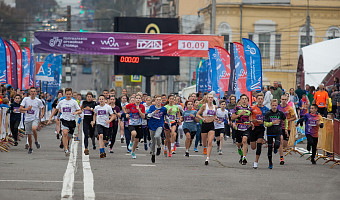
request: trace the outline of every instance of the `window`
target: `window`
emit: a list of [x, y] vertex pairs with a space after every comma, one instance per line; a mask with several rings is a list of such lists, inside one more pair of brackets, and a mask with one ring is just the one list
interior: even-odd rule
[[275, 37], [275, 59], [280, 59], [281, 57], [281, 34], [276, 34]]
[[255, 34], [252, 33], [248, 33], [248, 39], [253, 41], [253, 35]]
[[224, 47], [228, 52], [229, 50], [230, 44], [232, 40], [232, 32], [231, 28], [229, 24], [225, 22], [223, 22], [219, 25], [218, 30], [218, 31], [220, 35], [224, 36]]
[[299, 49], [300, 49], [308, 45], [308, 44], [312, 44], [314, 40], [315, 33], [313, 27], [310, 27], [309, 41], [308, 43], [308, 39], [306, 35], [306, 27], [305, 25], [301, 27], [299, 33]]
[[[306, 46], [307, 46], [308, 42], [307, 44], [308, 40], [307, 36], [303, 35], [301, 36], [300, 37], [300, 48], [302, 48]], [[311, 44], [312, 39], [312, 35], [311, 37], [310, 35], [309, 44]]]
[[339, 27], [337, 27], [333, 26], [335, 27], [330, 27], [326, 32], [326, 40], [334, 39], [335, 38], [339, 38], [340, 36], [340, 31]]
[[229, 43], [230, 39], [229, 41], [229, 35], [221, 35], [224, 36], [224, 48], [228, 51], [229, 51], [230, 41]]
[[269, 58], [270, 54], [270, 34], [265, 33], [261, 33], [260, 35], [259, 33], [259, 47], [261, 54], [263, 58]]

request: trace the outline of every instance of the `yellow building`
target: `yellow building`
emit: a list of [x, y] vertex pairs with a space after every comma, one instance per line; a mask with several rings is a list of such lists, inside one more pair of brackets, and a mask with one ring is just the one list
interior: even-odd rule
[[[259, 47], [261, 51], [263, 62], [263, 75], [264, 85], [272, 85], [274, 81], [278, 81], [282, 83], [283, 87], [287, 89], [296, 87], [296, 76], [298, 59], [301, 53], [301, 47], [306, 46], [307, 42], [306, 31], [306, 25], [307, 7], [309, 7], [310, 22], [310, 43], [314, 43], [338, 37], [340, 37], [340, 0], [309, 0], [309, 6], [307, 6], [307, 0], [217, 0], [216, 11], [216, 22], [215, 33], [219, 35], [224, 35], [225, 41], [225, 47], [228, 51], [230, 42], [240, 42], [242, 38], [248, 38], [253, 40]], [[211, 0], [179, 0], [179, 16], [188, 15], [195, 7], [205, 5], [198, 10], [198, 14], [204, 19], [203, 34], [211, 34]]]

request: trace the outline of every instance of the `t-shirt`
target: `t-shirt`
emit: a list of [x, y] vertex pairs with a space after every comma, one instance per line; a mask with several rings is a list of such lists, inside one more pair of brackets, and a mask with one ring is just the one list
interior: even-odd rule
[[32, 100], [31, 97], [25, 97], [21, 103], [20, 106], [24, 106], [22, 107], [27, 108], [30, 106], [32, 106], [32, 109], [28, 111], [25, 111], [25, 122], [27, 122], [39, 119], [39, 112], [44, 106], [41, 100], [37, 98], [36, 98]]
[[155, 111], [155, 110], [159, 110], [159, 112], [158, 113], [154, 113], [152, 117], [149, 119], [148, 123], [148, 127], [150, 130], [157, 131], [155, 130], [159, 127], [163, 127], [164, 123], [164, 118], [167, 114], [167, 110], [166, 108], [162, 106], [163, 107], [158, 108], [154, 105], [153, 105], [149, 107], [148, 113], [151, 113]]
[[[137, 126], [138, 125], [142, 125], [142, 117], [140, 115], [138, 110], [137, 109], [136, 104], [132, 103], [126, 105], [126, 109], [129, 109], [130, 111], [129, 125]], [[145, 113], [145, 106], [141, 104], [139, 106], [142, 113]]]
[[[151, 105], [149, 107], [146, 103], [142, 104], [145, 106], [145, 113], [148, 113], [149, 109], [150, 109]], [[147, 119], [142, 119], [142, 125], [145, 126], [147, 125]]]
[[58, 104], [56, 108], [61, 110], [61, 114], [60, 119], [63, 119], [68, 121], [72, 121], [76, 119], [76, 115], [72, 114], [76, 111], [81, 109], [80, 108], [76, 100], [72, 99], [69, 100], [63, 99]]
[[284, 113], [278, 110], [275, 112], [271, 110], [269, 110], [265, 115], [264, 121], [267, 122], [272, 122], [276, 120], [280, 120], [280, 123], [276, 125], [273, 125], [267, 128], [267, 136], [274, 136], [278, 135], [282, 133], [282, 126], [284, 126], [284, 122], [283, 122], [286, 118]]
[[[183, 112], [183, 116], [184, 122], [182, 127], [184, 128], [182, 129], [189, 129], [190, 132], [197, 131], [197, 121], [196, 123], [195, 119], [197, 112], [196, 110], [187, 110]], [[189, 116], [192, 115], [194, 116]]]
[[321, 123], [322, 121], [322, 116], [320, 114], [316, 114], [314, 115], [310, 113], [308, 113], [303, 116], [303, 120], [307, 123], [305, 123], [305, 133], [306, 135], [309, 134], [313, 137], [318, 137], [319, 125], [318, 127], [317, 122], [319, 119]]
[[[263, 121], [264, 119], [264, 115], [265, 117], [266, 112], [270, 111], [269, 110], [266, 106], [260, 107], [257, 105], [256, 105], [252, 107], [252, 115], [253, 119], [259, 120]], [[257, 126], [265, 126], [262, 124], [260, 124], [256, 122], [254, 122], [254, 125]]]
[[[171, 123], [172, 123], [176, 122], [177, 118], [177, 114], [179, 111], [178, 105], [176, 105], [170, 106], [169, 104], [165, 106], [163, 106], [167, 109], [168, 115], [170, 122]], [[170, 113], [169, 110], [171, 109], [172, 109]]]
[[298, 107], [299, 105], [300, 111], [300, 117], [301, 117], [308, 113], [308, 109], [309, 105], [308, 106], [308, 102], [307, 98], [306, 100], [301, 99], [299, 102]]
[[107, 104], [103, 105], [105, 106], [98, 105], [95, 107], [94, 112], [96, 115], [96, 124], [102, 125], [103, 126], [107, 128], [109, 128], [109, 124], [106, 123], [106, 121], [110, 119], [110, 115], [112, 115], [113, 114], [112, 107]]
[[10, 114], [10, 121], [16, 122], [19, 121], [20, 123], [21, 119], [21, 113], [19, 112], [20, 104], [19, 104], [15, 102], [13, 102], [10, 107], [8, 111]]
[[83, 111], [84, 115], [84, 120], [88, 121], [92, 121], [93, 119], [93, 111], [91, 110], [87, 110], [84, 108], [89, 107], [93, 109], [94, 109], [97, 104], [95, 104], [97, 103], [93, 101], [87, 102], [89, 101], [83, 101], [83, 104], [82, 105], [84, 109]]
[[[291, 106], [287, 105], [284, 107], [283, 107], [280, 105], [282, 104], [278, 105], [277, 109], [284, 113], [287, 120], [291, 119], [295, 114], [295, 112], [293, 108]], [[289, 120], [288, 125], [288, 130], [290, 130], [291, 123]], [[282, 129], [284, 129], [284, 124], [282, 124]]]
[[324, 108], [326, 105], [326, 100], [329, 99], [328, 93], [325, 91], [317, 91], [316, 93], [315, 91], [314, 98], [316, 101], [316, 105], [321, 108]]
[[235, 110], [235, 114], [238, 115], [243, 111], [247, 111], [237, 119], [236, 120], [236, 129], [242, 131], [246, 131], [250, 126], [250, 119], [249, 119], [252, 112], [252, 109], [248, 106], [245, 107], [241, 106], [236, 106]]
[[216, 116], [221, 123], [220, 123], [216, 121], [214, 121], [215, 130], [216, 129], [220, 129], [224, 128], [224, 122], [228, 117], [228, 111], [226, 108], [223, 112], [221, 108], [218, 108], [216, 111]]

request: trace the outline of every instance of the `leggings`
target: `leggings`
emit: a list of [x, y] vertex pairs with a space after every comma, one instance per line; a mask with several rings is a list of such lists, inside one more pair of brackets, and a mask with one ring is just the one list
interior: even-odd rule
[[116, 139], [117, 132], [118, 128], [118, 124], [114, 123], [113, 122], [113, 126], [109, 128], [109, 132], [110, 136], [109, 137], [111, 142], [110, 147], [111, 149], [115, 143]]
[[199, 124], [197, 124], [197, 129], [195, 143], [195, 148], [197, 148], [199, 140], [201, 143], [201, 125]]
[[155, 155], [155, 147], [157, 142], [157, 147], [160, 148], [161, 144], [161, 139], [162, 127], [159, 127], [155, 130], [157, 131], [149, 130], [151, 138], [151, 149], [152, 155]]
[[315, 158], [317, 148], [318, 138], [319, 137], [313, 137], [309, 134], [306, 134], [307, 140], [307, 146], [312, 146], [312, 154], [311, 159], [314, 160]]
[[144, 143], [147, 143], [147, 141], [149, 137], [148, 138], [149, 134], [148, 127], [143, 127], [145, 128], [142, 128], [143, 133], [143, 137]]
[[127, 150], [129, 150], [128, 147], [130, 143], [131, 139], [131, 134], [128, 128], [129, 127], [125, 127], [124, 125], [124, 131], [125, 139], [127, 147]]
[[88, 148], [88, 140], [90, 137], [92, 141], [92, 145], [95, 146], [95, 125], [93, 128], [90, 123], [91, 121], [84, 120], [83, 123], [83, 127], [84, 137], [85, 135], [84, 140], [84, 144], [85, 148]]
[[279, 149], [280, 145], [281, 134], [279, 134], [275, 136], [267, 136], [268, 148], [268, 159], [270, 164], [272, 164], [272, 156], [273, 140], [275, 139], [274, 147], [275, 149]]
[[18, 127], [20, 123], [20, 121], [10, 121], [10, 129], [12, 133], [13, 139], [14, 137], [15, 142], [17, 142], [18, 134]]

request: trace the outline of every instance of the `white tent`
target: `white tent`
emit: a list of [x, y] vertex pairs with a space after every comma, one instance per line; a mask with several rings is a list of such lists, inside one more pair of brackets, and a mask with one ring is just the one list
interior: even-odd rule
[[305, 79], [305, 84], [313, 85], [318, 86], [329, 72], [336, 67], [340, 65], [340, 38], [329, 40], [310, 45], [302, 48], [303, 56], [304, 73]]

